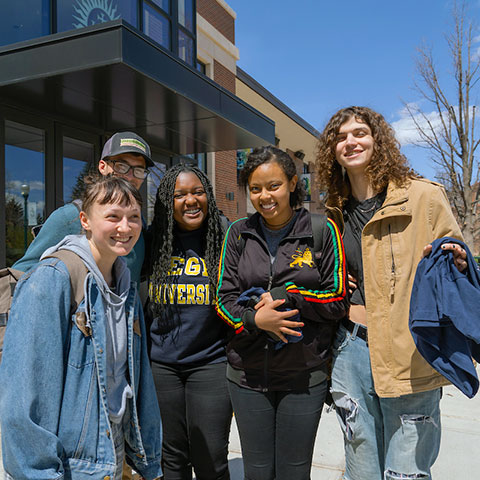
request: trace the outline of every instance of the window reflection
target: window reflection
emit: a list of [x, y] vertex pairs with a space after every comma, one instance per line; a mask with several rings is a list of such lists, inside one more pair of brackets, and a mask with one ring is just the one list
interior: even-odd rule
[[170, 0], [152, 0], [153, 3], [160, 8], [169, 14], [170, 12]]
[[10, 266], [23, 255], [33, 238], [30, 228], [45, 221], [45, 132], [39, 129], [7, 120], [5, 124], [5, 156], [6, 248], [6, 265]]
[[193, 32], [193, 0], [178, 0], [178, 20], [179, 24], [186, 28], [191, 32]]
[[154, 155], [155, 166], [150, 168], [146, 183], [147, 183], [147, 224], [151, 224], [153, 220], [154, 214], [154, 208], [156, 197], [157, 190], [161, 179], [164, 177], [169, 161], [168, 157], [163, 157], [160, 155]]
[[50, 33], [50, 4], [49, 0], [24, 0], [20, 1], [6, 0], [1, 1], [0, 30], [0, 45], [5, 45], [14, 43], [25, 40], [41, 37]]
[[170, 35], [170, 21], [159, 11], [147, 3], [145, 3], [144, 12], [144, 32], [150, 37], [164, 47], [171, 50]]
[[83, 190], [83, 179], [85, 175], [89, 173], [89, 169], [92, 168], [94, 161], [94, 145], [69, 137], [64, 137], [63, 142], [63, 199], [65, 203], [71, 202], [73, 200], [81, 197]]
[[193, 39], [185, 34], [183, 31], [179, 30], [178, 35], [178, 56], [183, 60], [190, 65], [193, 65], [194, 63], [193, 53], [194, 49]]

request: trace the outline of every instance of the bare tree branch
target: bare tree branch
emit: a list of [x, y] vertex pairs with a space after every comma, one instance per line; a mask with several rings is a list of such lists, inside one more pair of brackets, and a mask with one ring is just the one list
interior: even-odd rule
[[461, 227], [467, 244], [473, 249], [475, 237], [480, 234], [480, 208], [476, 207], [480, 190], [478, 185], [479, 175], [479, 165], [475, 154], [480, 144], [480, 138], [476, 120], [477, 108], [472, 102], [478, 94], [478, 83], [480, 79], [480, 55], [476, 46], [477, 27], [468, 14], [466, 0], [454, 3], [452, 19], [452, 30], [444, 36], [449, 50], [453, 71], [451, 75], [445, 76], [435, 63], [432, 49], [424, 45], [418, 48], [416, 63], [416, 78], [412, 87], [421, 100], [415, 104], [403, 103], [418, 135], [418, 139], [414, 144], [419, 147], [429, 149], [432, 162], [439, 167], [437, 177], [445, 184], [452, 207]]

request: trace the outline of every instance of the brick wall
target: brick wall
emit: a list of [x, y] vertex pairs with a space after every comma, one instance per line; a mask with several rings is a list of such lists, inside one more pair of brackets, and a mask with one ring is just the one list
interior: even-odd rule
[[215, 0], [197, 0], [197, 12], [232, 43], [235, 44], [235, 33], [234, 18]]
[[[240, 197], [237, 182], [236, 157], [236, 151], [215, 152], [215, 183], [217, 203], [219, 207], [230, 220], [235, 220], [239, 218], [246, 208], [245, 205], [239, 204]], [[231, 92], [235, 94], [235, 75], [229, 70], [214, 59], [214, 81]], [[229, 201], [226, 194], [233, 193], [234, 199]]]
[[216, 60], [214, 60], [214, 81], [234, 94], [236, 90], [236, 79], [234, 74], [228, 69]]
[[[223, 151], [215, 153], [215, 171], [216, 197], [217, 205], [231, 221], [238, 219], [238, 209], [237, 205], [238, 199], [238, 192], [236, 172], [236, 151]], [[232, 192], [234, 195], [234, 200], [227, 200], [227, 194]]]

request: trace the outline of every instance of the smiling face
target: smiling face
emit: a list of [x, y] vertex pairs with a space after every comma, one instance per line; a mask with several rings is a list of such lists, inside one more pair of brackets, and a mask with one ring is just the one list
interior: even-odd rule
[[375, 143], [370, 127], [365, 123], [358, 120], [354, 117], [352, 117], [340, 126], [337, 136], [336, 152], [336, 159], [339, 164], [346, 169], [349, 174], [359, 174], [363, 173], [370, 162], [372, 158], [374, 145]]
[[177, 176], [174, 193], [174, 210], [173, 217], [180, 229], [184, 231], [192, 231], [200, 228], [207, 217], [208, 207], [207, 194], [199, 178], [192, 172], [186, 171], [181, 173]]
[[295, 189], [297, 182], [297, 176], [295, 175], [289, 180], [280, 164], [275, 161], [270, 161], [260, 165], [253, 171], [248, 180], [250, 199], [254, 207], [262, 216], [269, 227], [273, 229], [282, 227], [292, 216], [293, 210], [290, 204], [290, 195]]
[[80, 212], [80, 219], [82, 226], [87, 233], [87, 238], [89, 242], [94, 259], [99, 266], [102, 264], [112, 264], [118, 256], [125, 256], [132, 250], [140, 235], [142, 227], [141, 212], [140, 207], [136, 201], [132, 198], [132, 204], [128, 206], [126, 203], [108, 203], [103, 205], [95, 201], [87, 211]]

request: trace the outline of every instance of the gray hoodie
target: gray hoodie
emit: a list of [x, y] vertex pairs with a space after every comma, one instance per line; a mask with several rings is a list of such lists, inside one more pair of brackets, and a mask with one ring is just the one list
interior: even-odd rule
[[[105, 310], [106, 326], [107, 384], [107, 396], [110, 420], [115, 423], [120, 423], [125, 412], [127, 398], [131, 398], [134, 394], [127, 380], [127, 325], [125, 309], [125, 303], [127, 299], [130, 287], [130, 273], [123, 258], [117, 258], [113, 266], [114, 276], [116, 283], [115, 292], [108, 286], [93, 257], [87, 238], [83, 235], [68, 235], [61, 242], [45, 251], [42, 258], [47, 256], [58, 250], [70, 250], [77, 254], [83, 261], [88, 270], [87, 277], [85, 281], [85, 288], [90, 277], [94, 278], [102, 297]], [[85, 304], [85, 311], [89, 323], [89, 305]]]

